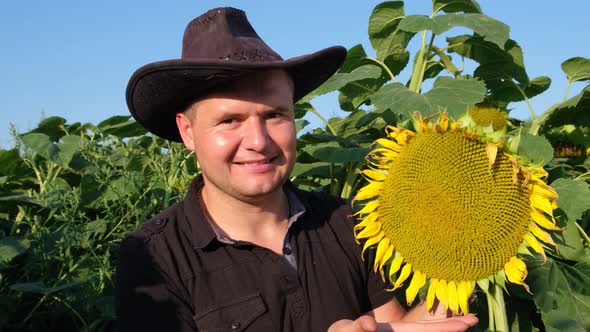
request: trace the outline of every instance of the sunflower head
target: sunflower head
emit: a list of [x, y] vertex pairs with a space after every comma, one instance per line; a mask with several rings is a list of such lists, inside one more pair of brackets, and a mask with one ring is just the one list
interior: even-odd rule
[[501, 282], [505, 280], [525, 286], [526, 266], [515, 254], [523, 245], [544, 256], [543, 246], [554, 244], [548, 231], [557, 230], [553, 216], [557, 194], [542, 180], [548, 174], [541, 168], [522, 164], [517, 157], [504, 150], [501, 144], [482, 139], [472, 127], [463, 127], [459, 121], [455, 122], [443, 113], [435, 121], [419, 119], [419, 132], [388, 126], [387, 137], [378, 139], [368, 158], [369, 169], [362, 171], [369, 183], [356, 194], [355, 201], [361, 206], [356, 215], [362, 220], [355, 228], [355, 235], [358, 241], [364, 241], [363, 252], [370, 247], [376, 247], [375, 271], [379, 270], [383, 277], [387, 277], [394, 290], [401, 287], [406, 280], [411, 280], [405, 292], [409, 303], [413, 302], [420, 288], [427, 287], [427, 306], [430, 310], [436, 297], [444, 307], [456, 313], [469, 313], [468, 300], [477, 282], [484, 279]]
[[487, 101], [483, 101], [470, 107], [464, 115], [460, 117], [458, 121], [462, 129], [475, 133], [480, 140], [490, 141], [498, 143], [502, 143], [507, 130], [507, 126], [509, 123], [507, 114], [503, 109], [492, 103]]

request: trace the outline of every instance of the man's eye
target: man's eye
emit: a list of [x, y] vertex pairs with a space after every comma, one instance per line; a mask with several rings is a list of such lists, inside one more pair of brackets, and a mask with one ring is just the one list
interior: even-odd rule
[[226, 118], [228, 119], [224, 119], [219, 123], [224, 124], [229, 124], [236, 123], [238, 120], [235, 118]]
[[283, 116], [283, 114], [276, 112], [278, 113], [269, 113], [267, 116], [267, 118], [273, 119], [274, 118], [279, 118]]

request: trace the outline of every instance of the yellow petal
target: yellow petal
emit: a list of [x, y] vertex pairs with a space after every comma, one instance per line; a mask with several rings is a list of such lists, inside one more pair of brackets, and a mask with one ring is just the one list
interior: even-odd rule
[[361, 231], [356, 235], [356, 238], [359, 239], [372, 237], [381, 231], [381, 225], [378, 221], [368, 225]]
[[508, 280], [513, 283], [523, 285], [527, 274], [526, 264], [521, 260], [513, 256], [509, 260], [505, 265], [504, 268], [505, 273]]
[[497, 154], [498, 148], [498, 146], [494, 144], [488, 143], [487, 143], [485, 148], [487, 157], [488, 157], [488, 163], [490, 173], [495, 162]]
[[530, 199], [531, 203], [531, 206], [540, 210], [548, 214], [552, 215], [553, 209], [550, 200], [541, 196], [537, 195], [531, 195]]
[[449, 301], [449, 307], [452, 311], [453, 313], [458, 314], [459, 312], [459, 303], [457, 293], [457, 287], [454, 281], [449, 281], [447, 285]]
[[541, 181], [537, 181], [533, 187], [533, 191], [532, 194], [535, 195], [539, 195], [545, 198], [547, 198], [553, 200], [557, 200], [558, 196], [557, 192], [552, 188]]
[[355, 225], [353, 229], [355, 233], [355, 237], [359, 230], [360, 230], [376, 222], [376, 221], [378, 217], [378, 213], [374, 212], [365, 217], [361, 222]]
[[447, 284], [445, 280], [439, 280], [436, 290], [436, 296], [438, 299], [441, 305], [446, 309], [448, 309], [448, 295]]
[[546, 243], [551, 244], [554, 246], [556, 246], [555, 242], [552, 239], [551, 235], [540, 228], [534, 223], [530, 223], [528, 227], [529, 229], [537, 238]]
[[466, 281], [462, 281], [458, 284], [457, 293], [459, 304], [462, 314], [468, 314], [469, 312], [469, 297], [470, 297], [473, 290], [473, 283]]
[[384, 181], [386, 179], [387, 175], [385, 172], [377, 170], [370, 169], [366, 169], [362, 171], [362, 175], [363, 174], [369, 178], [380, 182]]
[[374, 245], [378, 243], [379, 243], [384, 236], [384, 232], [383, 231], [379, 231], [378, 233], [371, 237], [365, 242], [361, 255], [364, 257], [364, 254], [365, 250]]
[[443, 112], [440, 117], [439, 122], [441, 129], [444, 132], [446, 132], [448, 128], [449, 122], [448, 113], [444, 112]]
[[555, 225], [552, 221], [547, 218], [545, 214], [535, 209], [531, 209], [531, 216], [532, 220], [542, 227], [549, 230], [561, 230], [560, 228]]
[[396, 152], [400, 152], [401, 151], [401, 147], [395, 142], [389, 139], [385, 138], [380, 138], [382, 139], [378, 139], [374, 142], [384, 147]]
[[371, 182], [367, 185], [360, 189], [355, 196], [353, 200], [353, 204], [356, 201], [369, 199], [372, 198], [379, 196], [382, 187], [382, 183], [380, 182], [374, 181], [376, 182]]
[[400, 275], [395, 282], [394, 286], [394, 290], [402, 286], [404, 281], [407, 279], [410, 274], [412, 270], [412, 267], [410, 263], [407, 263], [402, 269]]
[[542, 255], [545, 261], [546, 261], [546, 256], [544, 251], [541, 245], [536, 239], [536, 238], [529, 233], [524, 234], [524, 239], [528, 245], [532, 248], [538, 253]]
[[376, 251], [374, 265], [374, 272], [383, 265], [383, 258], [387, 250], [389, 250], [390, 246], [390, 240], [387, 238], [383, 238], [379, 243], [379, 244]]
[[394, 284], [394, 276], [399, 270], [403, 261], [403, 257], [397, 252], [396, 252], [395, 256], [391, 263], [389, 267], [389, 280], [391, 284]]
[[425, 284], [426, 282], [426, 275], [422, 273], [419, 271], [415, 271], [409, 286], [406, 290], [406, 295], [407, 303], [409, 306], [413, 303], [418, 292]]
[[435, 295], [438, 282], [438, 279], [431, 278], [430, 280], [430, 284], [428, 290], [426, 299], [427, 307], [426, 309], [429, 311], [431, 310], [434, 303]]
[[378, 200], [373, 200], [369, 202], [361, 209], [361, 210], [354, 214], [357, 215], [362, 215], [367, 214], [374, 211], [378, 206]]

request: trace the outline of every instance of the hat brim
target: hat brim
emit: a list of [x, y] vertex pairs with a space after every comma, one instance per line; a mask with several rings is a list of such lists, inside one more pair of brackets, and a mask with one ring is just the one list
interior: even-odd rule
[[283, 68], [289, 73], [294, 83], [294, 101], [297, 101], [319, 86], [335, 73], [343, 63], [347, 52], [345, 48], [340, 46], [334, 46], [317, 52], [281, 61], [258, 63], [252, 63], [218, 60], [194, 61], [181, 59], [161, 61], [149, 64], [140, 68], [132, 75], [127, 86], [126, 99], [129, 110], [137, 122], [153, 134], [172, 141], [182, 142], [175, 120], [176, 113], [182, 112], [187, 109], [194, 100], [218, 84], [231, 80], [250, 71], [275, 68]]

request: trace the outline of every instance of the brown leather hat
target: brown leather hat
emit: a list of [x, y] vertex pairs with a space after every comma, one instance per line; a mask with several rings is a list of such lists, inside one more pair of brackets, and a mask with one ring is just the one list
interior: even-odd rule
[[249, 71], [274, 68], [284, 68], [294, 81], [294, 100], [298, 100], [319, 86], [339, 69], [346, 56], [346, 48], [339, 46], [330, 47], [314, 53], [284, 60], [261, 39], [248, 21], [244, 12], [234, 8], [216, 8], [209, 11], [191, 21], [184, 32], [181, 58], [148, 64], [138, 69], [131, 77], [126, 90], [126, 99], [130, 112], [139, 124], [154, 134], [166, 139], [178, 142], [182, 141], [176, 126], [175, 117], [176, 113], [184, 111], [192, 102], [219, 84], [237, 77]]

